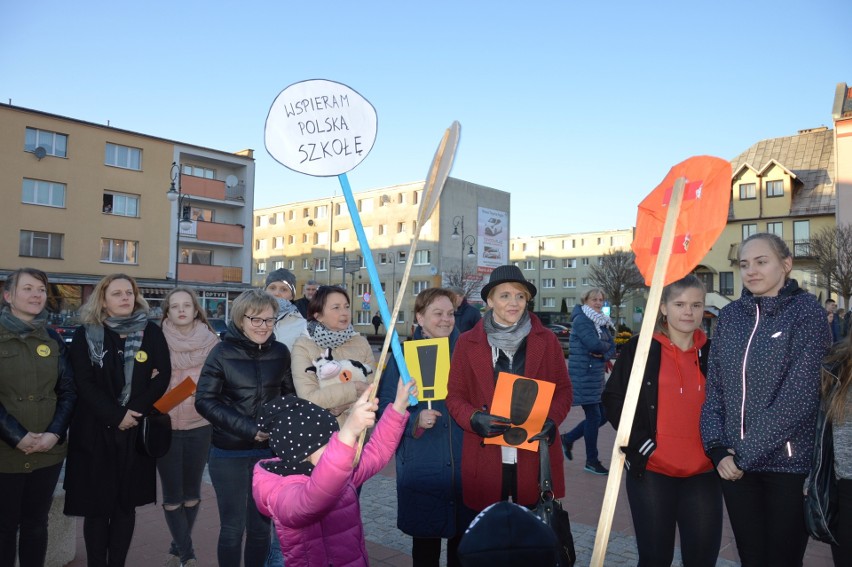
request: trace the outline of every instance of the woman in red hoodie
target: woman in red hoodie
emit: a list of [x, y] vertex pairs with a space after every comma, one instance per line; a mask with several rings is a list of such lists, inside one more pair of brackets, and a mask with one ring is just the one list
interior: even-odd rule
[[[697, 277], [690, 275], [665, 287], [662, 293], [659, 313], [642, 383], [628, 446], [621, 448], [626, 456], [626, 488], [636, 535], [640, 566], [671, 565], [674, 551], [675, 529], [679, 530], [683, 563], [687, 567], [715, 566], [720, 546], [722, 518], [722, 499], [720, 483], [712, 463], [704, 452], [699, 431], [699, 418], [705, 395], [705, 372], [710, 343], [700, 327], [704, 312], [705, 288]], [[609, 420], [618, 427], [638, 341], [635, 336], [622, 350], [605, 389], [603, 401]]]

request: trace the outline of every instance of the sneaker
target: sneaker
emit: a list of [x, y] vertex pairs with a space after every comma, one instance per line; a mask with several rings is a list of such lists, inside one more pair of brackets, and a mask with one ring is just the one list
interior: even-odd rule
[[569, 461], [573, 460], [573, 456], [572, 452], [573, 446], [573, 442], [567, 441], [566, 436], [562, 434], [561, 439], [564, 454]]
[[181, 562], [179, 557], [175, 555], [170, 554], [164, 564], [164, 567], [181, 567]]
[[593, 474], [602, 475], [607, 475], [609, 471], [598, 461], [593, 462], [587, 462], [584, 468], [585, 471]]

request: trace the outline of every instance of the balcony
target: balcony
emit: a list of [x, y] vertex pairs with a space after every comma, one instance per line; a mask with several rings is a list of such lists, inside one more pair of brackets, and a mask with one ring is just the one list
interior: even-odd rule
[[218, 243], [226, 245], [242, 246], [244, 243], [244, 235], [245, 227], [241, 225], [203, 221], [193, 221], [190, 227], [180, 229], [181, 239], [190, 239], [194, 238], [198, 240], [213, 243]]
[[179, 266], [179, 280], [186, 281], [208, 283], [242, 283], [242, 267], [210, 265], [181, 263]]
[[182, 193], [194, 196], [222, 201], [236, 201], [243, 204], [245, 199], [245, 188], [243, 183], [231, 188], [226, 187], [225, 182], [220, 180], [214, 180], [188, 175], [182, 175], [180, 180]]

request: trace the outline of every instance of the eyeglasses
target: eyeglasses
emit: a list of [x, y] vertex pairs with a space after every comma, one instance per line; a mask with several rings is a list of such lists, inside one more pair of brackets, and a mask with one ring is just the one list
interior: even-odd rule
[[252, 326], [257, 328], [263, 326], [261, 325], [266, 325], [266, 327], [273, 327], [278, 319], [272, 318], [266, 319], [257, 317], [253, 317], [246, 315], [243, 316], [248, 319], [249, 319]]

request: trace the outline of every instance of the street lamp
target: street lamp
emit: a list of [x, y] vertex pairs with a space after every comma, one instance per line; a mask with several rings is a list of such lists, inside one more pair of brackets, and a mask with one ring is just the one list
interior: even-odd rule
[[464, 266], [465, 248], [468, 248], [467, 256], [472, 258], [476, 256], [473, 248], [476, 243], [476, 237], [472, 234], [465, 236], [464, 225], [464, 216], [455, 216], [452, 221], [453, 225], [453, 231], [451, 235], [451, 239], [461, 239], [461, 246], [460, 283], [463, 287], [465, 277], [464, 272]]
[[[169, 201], [177, 203], [177, 224], [175, 254], [176, 252], [174, 275], [175, 287], [179, 286], [179, 276], [178, 271], [180, 259], [180, 240], [181, 230], [189, 230], [192, 226], [189, 207], [190, 201], [189, 197], [183, 194], [181, 190], [180, 177], [180, 166], [175, 162], [173, 162], [170, 169], [171, 184], [167, 194]], [[183, 201], [186, 200], [186, 209]]]

